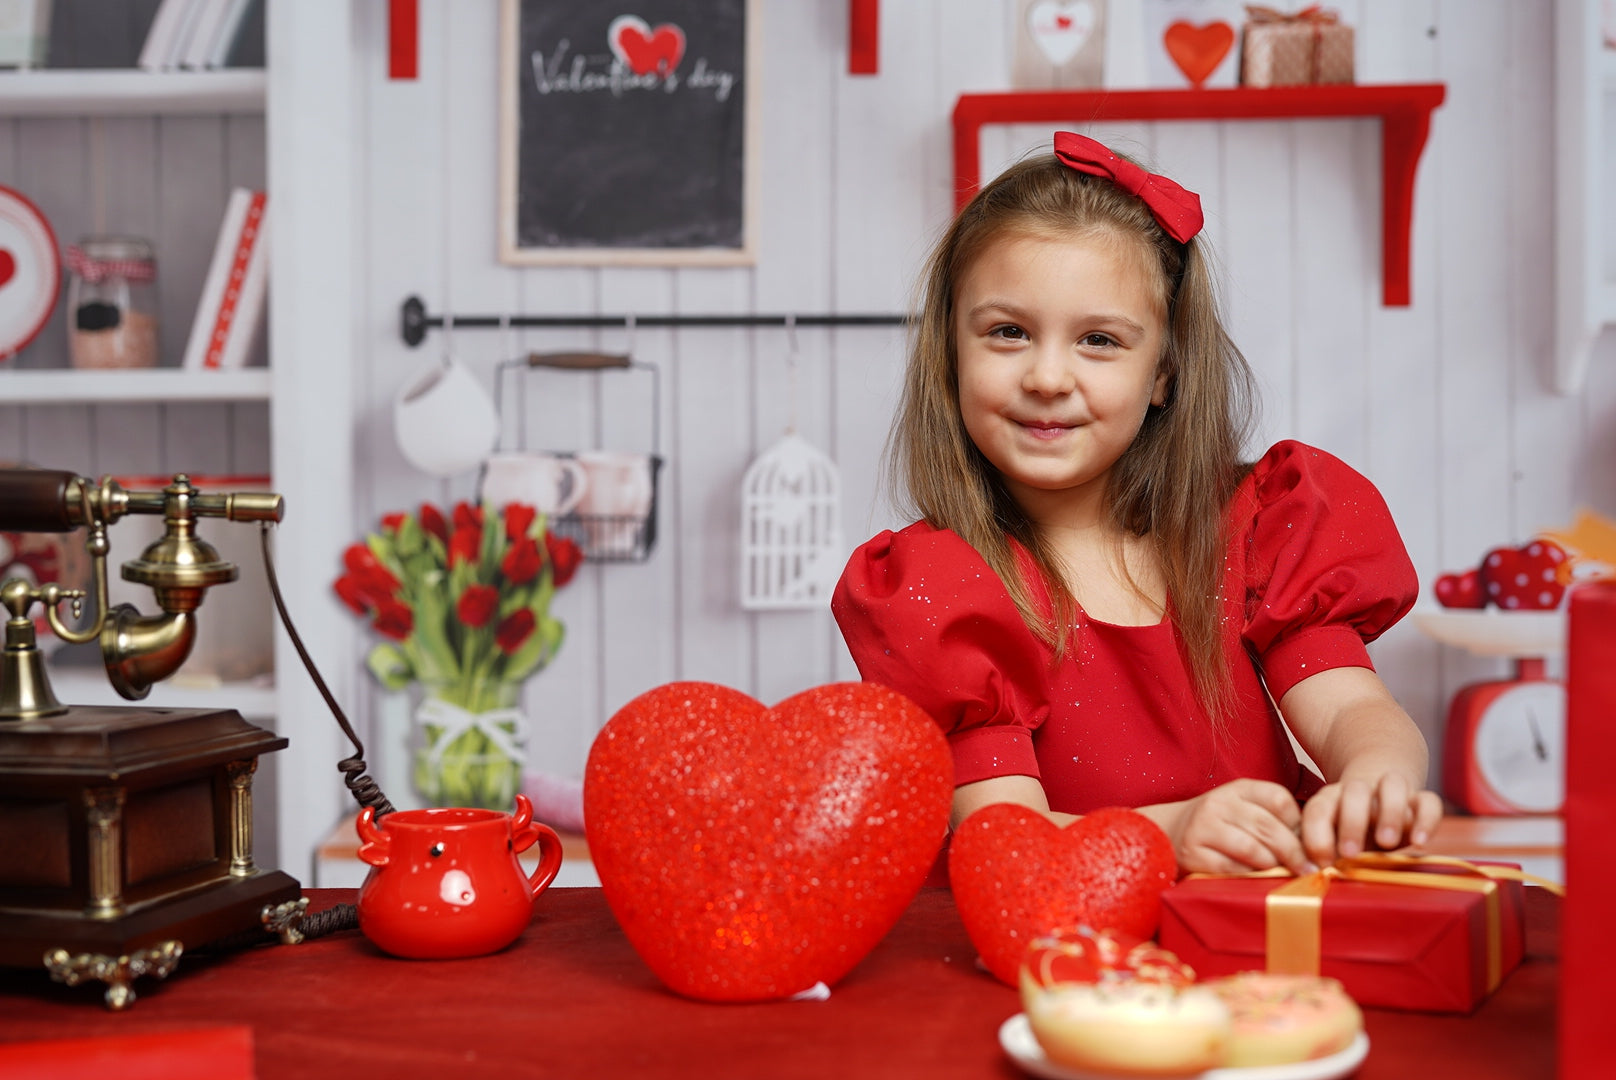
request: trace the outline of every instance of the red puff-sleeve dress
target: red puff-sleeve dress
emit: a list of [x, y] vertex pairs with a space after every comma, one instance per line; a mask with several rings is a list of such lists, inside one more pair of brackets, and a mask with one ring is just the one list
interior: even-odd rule
[[956, 785], [1008, 774], [1040, 778], [1052, 810], [1081, 814], [1105, 806], [1137, 806], [1183, 800], [1239, 777], [1273, 780], [1306, 798], [1320, 780], [1297, 761], [1274, 702], [1308, 675], [1335, 667], [1373, 667], [1365, 646], [1404, 615], [1417, 597], [1416, 575], [1383, 499], [1368, 480], [1328, 453], [1294, 442], [1282, 442], [1265, 454], [1239, 486], [1228, 508], [1230, 541], [1224, 579], [1225, 617], [1237, 705], [1231, 722], [1219, 733], [1197, 699], [1170, 620], [1147, 626], [1119, 626], [1081, 617], [1062, 661], [1026, 627], [1002, 582], [975, 550], [953, 533], [920, 523], [875, 537], [854, 552], [833, 596], [832, 610], [863, 678], [903, 692], [929, 712], [952, 743]]

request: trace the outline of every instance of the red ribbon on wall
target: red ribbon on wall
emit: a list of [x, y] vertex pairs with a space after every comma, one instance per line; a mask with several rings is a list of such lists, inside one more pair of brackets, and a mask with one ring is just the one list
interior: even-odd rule
[[849, 75], [877, 74], [879, 65], [879, 0], [850, 0], [849, 19]]
[[416, 79], [418, 74], [418, 41], [419, 15], [418, 0], [389, 0], [388, 34], [389, 38], [389, 60], [388, 79]]

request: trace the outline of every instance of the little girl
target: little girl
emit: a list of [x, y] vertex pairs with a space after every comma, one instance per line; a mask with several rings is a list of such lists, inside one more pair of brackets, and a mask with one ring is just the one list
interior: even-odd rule
[[[1101, 806], [1136, 806], [1173, 840], [1182, 871], [1226, 872], [1284, 866], [1298, 873], [1368, 849], [1425, 843], [1441, 816], [1441, 802], [1425, 788], [1427, 745], [1373, 670], [1365, 646], [1407, 612], [1418, 592], [1414, 572], [1382, 498], [1366, 479], [1332, 456], [1293, 441], [1277, 444], [1253, 465], [1238, 458], [1249, 421], [1250, 370], [1220, 323], [1206, 254], [1196, 239], [1202, 220], [1198, 197], [1083, 136], [1061, 132], [1051, 154], [1020, 162], [979, 192], [948, 229], [931, 257], [891, 448], [893, 472], [922, 521], [872, 538], [852, 556], [831, 602], [835, 616], [863, 677], [903, 692], [931, 713], [951, 740], [956, 770], [954, 824], [990, 802], [1024, 803], [1062, 822]], [[1286, 726], [1323, 773], [1322, 780], [1298, 762]]]

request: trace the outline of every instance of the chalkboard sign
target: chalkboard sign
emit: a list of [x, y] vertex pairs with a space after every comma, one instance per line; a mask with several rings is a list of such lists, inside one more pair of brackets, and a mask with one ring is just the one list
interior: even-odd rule
[[736, 264], [752, 262], [757, 56], [756, 0], [632, 0], [632, 8], [613, 0], [503, 0], [501, 48], [503, 109], [500, 209], [500, 259], [514, 264]]

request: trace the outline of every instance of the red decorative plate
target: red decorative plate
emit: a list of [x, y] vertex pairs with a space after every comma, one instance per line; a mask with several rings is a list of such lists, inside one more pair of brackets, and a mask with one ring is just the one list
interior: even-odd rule
[[61, 284], [60, 261], [56, 238], [47, 220], [34, 203], [15, 190], [0, 186], [0, 363], [8, 360], [33, 340], [54, 310]]

